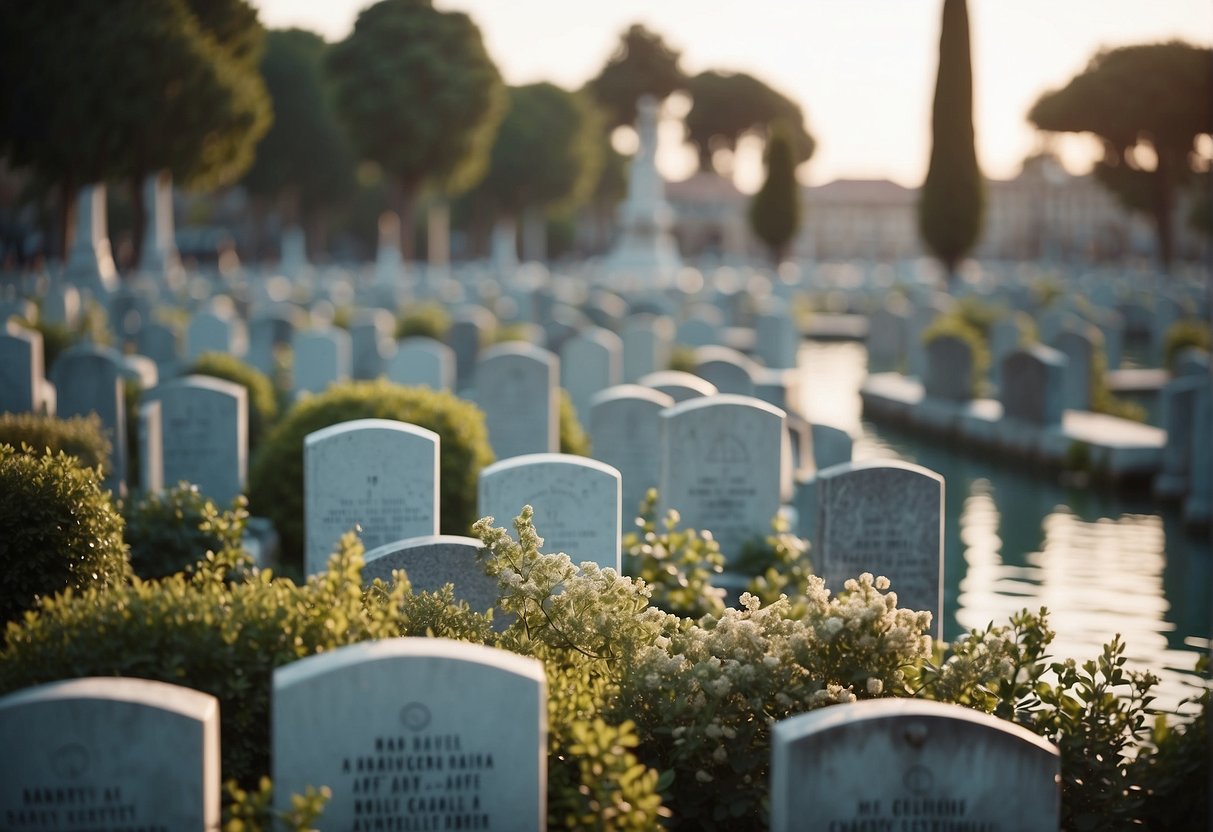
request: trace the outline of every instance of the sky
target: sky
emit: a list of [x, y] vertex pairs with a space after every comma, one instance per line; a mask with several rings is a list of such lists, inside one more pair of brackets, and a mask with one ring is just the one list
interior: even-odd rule
[[[494, 0], [434, 0], [438, 9], [466, 11], [480, 26], [486, 46], [509, 85], [546, 80], [574, 89], [598, 73], [630, 23], [642, 22], [682, 53], [682, 68], [690, 75], [709, 69], [749, 72], [800, 103], [819, 148], [798, 174], [809, 185], [845, 178], [886, 178], [912, 188], [925, 177], [930, 145], [929, 119], [937, 64], [941, 3], [935, 0]], [[1011, 178], [1025, 157], [1040, 148], [1040, 137], [1026, 121], [1026, 113], [1042, 92], [1063, 86], [1100, 48], [1178, 39], [1213, 45], [1213, 3], [1208, 0], [969, 0], [975, 94], [974, 117], [979, 161], [987, 177]], [[296, 26], [317, 31], [331, 41], [345, 37], [368, 0], [256, 0], [264, 24], [273, 28]], [[671, 120], [662, 127], [658, 163], [666, 178], [678, 180], [694, 172], [694, 157], [680, 144], [681, 127]], [[1085, 173], [1097, 149], [1088, 137], [1065, 137], [1054, 146], [1071, 172]], [[743, 190], [754, 190], [762, 176], [756, 143], [739, 152], [736, 177]]]

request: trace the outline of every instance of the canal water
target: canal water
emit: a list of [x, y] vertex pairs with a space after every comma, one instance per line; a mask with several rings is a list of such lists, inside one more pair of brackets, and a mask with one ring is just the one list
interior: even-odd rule
[[923, 465], [945, 477], [945, 638], [950, 640], [968, 630], [1006, 622], [1017, 610], [1047, 607], [1056, 637], [1049, 652], [1056, 658], [1095, 659], [1115, 633], [1123, 635], [1130, 667], [1150, 670], [1160, 678], [1156, 708], [1173, 711], [1181, 700], [1198, 692], [1201, 679], [1193, 672], [1200, 651], [1208, 651], [1213, 624], [1213, 570], [1209, 535], [1198, 536], [1184, 530], [1177, 513], [1155, 504], [1148, 496], [1121, 496], [1065, 485], [1049, 476], [1019, 469], [970, 451], [960, 453], [945, 445], [863, 420], [859, 391], [868, 369], [864, 345], [852, 342], [805, 342], [800, 353], [802, 411], [809, 420], [847, 429], [855, 438], [854, 459], [899, 459]]

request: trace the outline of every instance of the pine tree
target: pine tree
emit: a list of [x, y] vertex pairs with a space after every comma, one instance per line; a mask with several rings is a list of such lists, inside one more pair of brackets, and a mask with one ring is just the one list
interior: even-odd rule
[[927, 247], [943, 264], [950, 279], [955, 276], [957, 265], [976, 243], [980, 235], [984, 203], [983, 180], [976, 157], [972, 111], [972, 76], [969, 28], [966, 0], [944, 0], [939, 52], [939, 63], [932, 117], [933, 142], [928, 173], [921, 192], [919, 204], [920, 234]]

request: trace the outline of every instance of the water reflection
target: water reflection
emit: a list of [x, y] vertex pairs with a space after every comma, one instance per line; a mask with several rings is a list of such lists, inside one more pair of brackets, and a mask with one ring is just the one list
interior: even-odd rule
[[1116, 632], [1124, 637], [1130, 666], [1150, 670], [1160, 677], [1157, 706], [1168, 710], [1194, 691], [1199, 681], [1193, 672], [1198, 649], [1207, 648], [1213, 617], [1213, 573], [1208, 542], [1185, 533], [1176, 518], [1142, 498], [1128, 498], [1064, 487], [1047, 479], [975, 456], [954, 454], [947, 447], [862, 421], [858, 390], [867, 368], [863, 345], [810, 343], [802, 347], [802, 406], [808, 418], [848, 429], [856, 436], [855, 459], [899, 458], [923, 465], [945, 476], [945, 637], [951, 639], [968, 629], [1004, 623], [1019, 609], [1047, 607], [1056, 636], [1050, 651], [1057, 658], [1093, 659]]

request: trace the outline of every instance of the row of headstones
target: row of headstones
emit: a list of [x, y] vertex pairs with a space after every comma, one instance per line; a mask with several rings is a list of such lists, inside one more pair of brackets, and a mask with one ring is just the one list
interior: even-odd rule
[[[330, 829], [490, 829], [530, 831], [546, 829], [547, 689], [541, 662], [501, 650], [443, 639], [401, 638], [342, 647], [277, 668], [273, 674], [271, 752], [275, 809], [289, 809], [292, 796], [323, 785], [331, 789], [320, 823]], [[1016, 724], [955, 705], [927, 701], [886, 699], [831, 707], [785, 719], [772, 726], [770, 766], [770, 829], [921, 829], [1057, 830], [1060, 806], [1059, 749]], [[10, 832], [91, 828], [218, 829], [220, 813], [219, 702], [212, 695], [157, 681], [111, 677], [77, 679], [29, 688], [0, 698], [0, 746], [11, 751], [0, 758], [0, 818]]]

